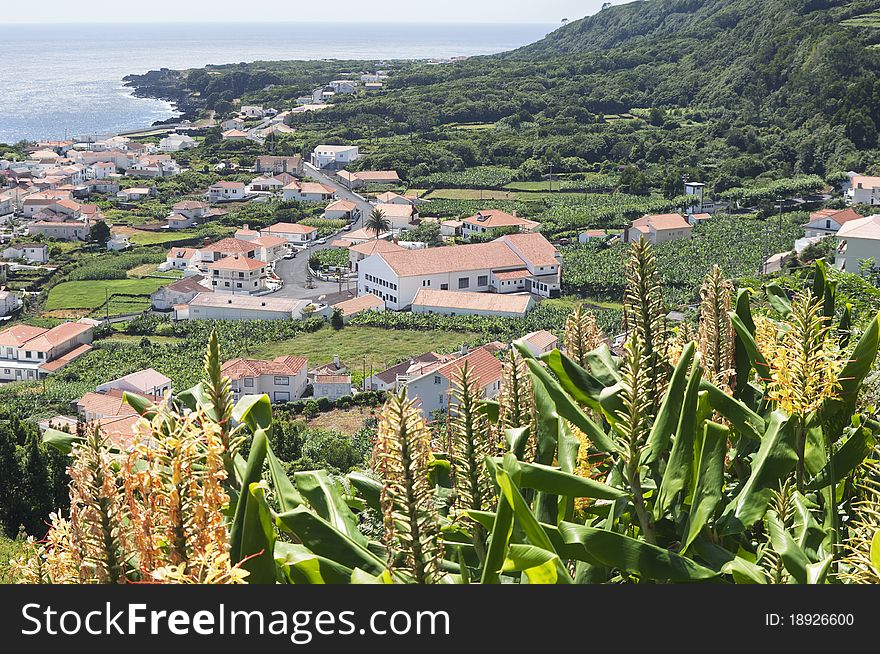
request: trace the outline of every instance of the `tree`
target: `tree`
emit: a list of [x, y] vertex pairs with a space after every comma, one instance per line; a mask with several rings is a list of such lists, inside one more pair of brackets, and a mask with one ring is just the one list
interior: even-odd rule
[[386, 218], [383, 210], [375, 207], [371, 212], [365, 226], [367, 231], [373, 231], [376, 235], [376, 239], [378, 240], [380, 234], [388, 232], [391, 227], [390, 221]]
[[331, 327], [335, 330], [339, 330], [343, 328], [344, 324], [343, 315], [341, 309], [335, 308], [330, 318], [330, 323]]
[[646, 175], [635, 166], [628, 166], [620, 173], [619, 187], [622, 192], [637, 195], [647, 195], [650, 191], [650, 187]]
[[103, 220], [98, 220], [90, 227], [89, 238], [92, 242], [97, 243], [102, 246], [106, 244], [110, 237], [110, 226]]

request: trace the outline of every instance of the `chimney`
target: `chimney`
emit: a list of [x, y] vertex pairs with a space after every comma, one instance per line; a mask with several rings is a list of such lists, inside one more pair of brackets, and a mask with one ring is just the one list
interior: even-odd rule
[[516, 217], [517, 217], [517, 210], [513, 210], [512, 213], [513, 216]]
[[333, 363], [336, 368], [339, 368], [340, 364], [339, 355], [334, 355], [333, 359]]
[[245, 223], [242, 228], [244, 230], [249, 230], [249, 224]]
[[462, 344], [460, 348], [460, 354], [463, 356], [467, 354], [468, 352], [468, 348], [467, 344]]

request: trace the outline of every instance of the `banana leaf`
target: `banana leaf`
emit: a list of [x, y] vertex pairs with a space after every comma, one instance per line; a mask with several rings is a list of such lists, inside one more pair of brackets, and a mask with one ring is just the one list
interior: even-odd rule
[[[747, 389], [747, 385], [751, 376], [752, 362], [744, 342], [737, 333], [735, 340], [735, 364], [736, 384], [735, 397], [742, 398]], [[738, 317], [743, 328], [750, 335], [754, 335], [755, 327], [751, 314], [750, 301], [750, 289], [742, 288], [737, 293], [735, 303], [735, 313]]]
[[232, 526], [230, 532], [230, 558], [233, 563], [238, 563], [244, 557], [242, 545], [245, 534], [245, 517], [250, 496], [250, 492], [245, 492], [251, 485], [260, 481], [268, 445], [267, 437], [265, 431], [258, 428], [254, 434], [244, 474], [241, 483], [242, 492], [236, 505]]
[[[765, 285], [765, 292], [768, 302], [771, 306], [781, 317], [786, 318], [791, 312], [791, 302], [783, 289], [778, 284], [774, 282]], [[823, 293], [817, 296], [821, 298], [824, 294], [824, 286]]]
[[260, 482], [254, 482], [246, 486], [248, 499], [238, 504], [245, 506], [240, 551], [241, 567], [250, 573], [247, 578], [248, 584], [273, 584], [276, 580], [276, 566], [274, 558], [274, 552], [276, 537], [272, 521], [271, 510], [266, 501], [265, 495], [266, 487]]
[[275, 544], [274, 559], [276, 564], [284, 573], [290, 583], [299, 584], [345, 584], [352, 583], [352, 577], [355, 571], [327, 558], [319, 556], [310, 551], [302, 545], [282, 541]]
[[695, 343], [690, 342], [685, 347], [670, 379], [666, 392], [647, 440], [646, 450], [642, 460], [645, 465], [649, 465], [665, 453], [671, 437], [675, 432], [680, 419], [689, 370], [695, 350]]
[[729, 430], [725, 427], [716, 423], [706, 421], [704, 428], [703, 441], [698, 465], [692, 504], [685, 530], [685, 537], [682, 549], [683, 555], [712, 515], [721, 499], [724, 480], [724, 461]]
[[503, 464], [508, 468], [514, 468], [518, 474], [517, 478], [520, 487], [529, 488], [548, 493], [573, 497], [587, 497], [597, 499], [615, 499], [628, 496], [625, 492], [595, 480], [562, 471], [556, 468], [539, 464], [508, 460]]
[[533, 545], [515, 544], [510, 546], [507, 558], [504, 563], [503, 572], [507, 573], [514, 572], [524, 572], [530, 584], [555, 584], [559, 581], [557, 569], [561, 563], [557, 554]]
[[349, 481], [369, 507], [377, 511], [381, 511], [380, 497], [382, 485], [379, 481], [360, 472], [352, 472], [346, 476]]
[[246, 423], [253, 433], [262, 428], [270, 436], [271, 435], [273, 423], [271, 402], [266, 394], [259, 395], [245, 395], [233, 406], [232, 419], [239, 423]]
[[358, 519], [352, 512], [343, 498], [339, 488], [330, 478], [326, 470], [317, 470], [295, 473], [295, 479], [296, 487], [316, 513], [338, 530], [363, 547], [367, 547], [367, 539], [358, 528]]
[[45, 445], [50, 446], [63, 454], [70, 454], [72, 450], [73, 445], [84, 441], [84, 438], [76, 434], [72, 434], [51, 428], [47, 428], [43, 434], [42, 441]]
[[559, 531], [564, 541], [570, 546], [566, 548], [566, 554], [575, 554], [574, 558], [596, 565], [614, 568], [643, 579], [677, 582], [691, 582], [715, 578], [719, 573], [671, 551], [619, 533], [565, 522], [559, 526]]
[[720, 414], [729, 420], [736, 430], [738, 434], [759, 443], [762, 435], [766, 429], [766, 423], [762, 417], [749, 408], [746, 404], [735, 397], [730, 396], [709, 381], [704, 379], [700, 384], [700, 389], [707, 392], [709, 401], [713, 408]]
[[759, 350], [753, 336], [753, 328], [751, 332], [740, 317], [735, 313], [729, 312], [731, 323], [737, 335], [736, 343], [741, 344], [748, 362], [747, 365], [743, 363], [744, 376], [740, 376], [741, 372], [738, 363], [737, 372], [737, 387], [743, 380], [747, 380], [751, 377], [747, 372], [753, 369], [762, 380], [769, 378], [770, 370], [769, 365], [763, 355]]
[[541, 356], [541, 359], [557, 377], [562, 388], [577, 402], [594, 410], [601, 411], [599, 403], [599, 397], [603, 389], [607, 386], [578, 364], [557, 349]]

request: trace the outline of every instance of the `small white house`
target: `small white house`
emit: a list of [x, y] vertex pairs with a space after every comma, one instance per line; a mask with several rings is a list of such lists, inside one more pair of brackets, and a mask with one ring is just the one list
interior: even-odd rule
[[318, 145], [313, 152], [311, 156], [311, 164], [315, 167], [321, 169], [327, 168], [336, 169], [343, 168], [360, 157], [358, 146], [326, 145]]
[[329, 186], [315, 182], [305, 182], [301, 183], [295, 181], [283, 187], [282, 193], [284, 201], [309, 202], [323, 202], [331, 200], [335, 197], [335, 189]]
[[131, 244], [127, 236], [122, 234], [115, 234], [106, 242], [106, 247], [108, 251], [122, 251], [131, 247]]
[[22, 305], [20, 298], [13, 292], [6, 290], [0, 290], [0, 316], [8, 316], [17, 310]]
[[49, 259], [48, 252], [48, 247], [46, 244], [34, 243], [25, 243], [11, 246], [3, 250], [2, 254], [3, 258], [12, 260], [19, 259], [23, 259], [31, 263], [47, 263]]
[[175, 152], [191, 148], [196, 147], [197, 143], [192, 137], [184, 134], [172, 134], [162, 139], [159, 143], [159, 149], [164, 152]]
[[845, 223], [837, 232], [838, 247], [835, 259], [835, 266], [840, 270], [852, 273], [858, 273], [862, 261], [873, 259], [876, 265], [880, 265], [880, 214]]
[[336, 400], [342, 397], [352, 395], [352, 380], [351, 375], [329, 375], [320, 374], [314, 376], [312, 383], [314, 398], [327, 398], [331, 400]]
[[846, 199], [849, 204], [866, 204], [873, 205], [880, 204], [880, 177], [875, 176], [855, 175], [850, 178], [850, 185], [846, 192]]
[[299, 246], [303, 246], [316, 239], [319, 232], [317, 228], [304, 225], [297, 223], [290, 223], [280, 222], [259, 231], [261, 236], [273, 236], [283, 238], [293, 245]]
[[266, 112], [262, 106], [253, 106], [247, 105], [241, 107], [240, 113], [248, 118], [263, 118]]
[[210, 202], [226, 202], [230, 201], [243, 200], [246, 195], [246, 187], [244, 183], [231, 181], [219, 181], [211, 185], [205, 195], [205, 199]]
[[114, 390], [143, 395], [162, 397], [172, 389], [172, 383], [171, 379], [152, 368], [148, 368], [124, 376], [97, 386], [96, 391], [101, 394]]

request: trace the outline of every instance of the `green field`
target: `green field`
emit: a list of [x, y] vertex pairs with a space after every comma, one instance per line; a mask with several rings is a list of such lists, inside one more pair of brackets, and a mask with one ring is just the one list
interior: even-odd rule
[[9, 561], [17, 558], [23, 555], [25, 550], [23, 542], [12, 540], [0, 535], [0, 584], [8, 584], [13, 583], [9, 566]]
[[846, 19], [841, 22], [842, 25], [854, 27], [859, 27], [880, 28], [880, 10], [876, 10], [876, 11]]
[[[61, 309], [91, 309], [101, 306], [105, 303], [107, 295], [119, 293], [145, 296], [147, 305], [149, 305], [149, 294], [172, 281], [153, 278], [109, 280], [98, 280], [63, 282], [55, 286], [50, 290], [45, 309], [49, 311]], [[127, 306], [133, 298], [119, 298], [114, 304]], [[126, 310], [116, 313], [126, 313], [130, 311]], [[111, 306], [111, 314], [116, 307]]]
[[376, 373], [406, 358], [430, 351], [449, 351], [476, 339], [476, 334], [465, 332], [395, 330], [372, 327], [349, 326], [337, 331], [327, 327], [316, 332], [300, 334], [287, 341], [256, 344], [247, 356], [255, 358], [272, 358], [283, 355], [294, 355], [307, 357], [310, 367], [331, 362], [334, 355], [339, 355], [342, 362], [350, 366], [354, 375], [360, 378], [365, 364], [368, 375], [371, 364]]

